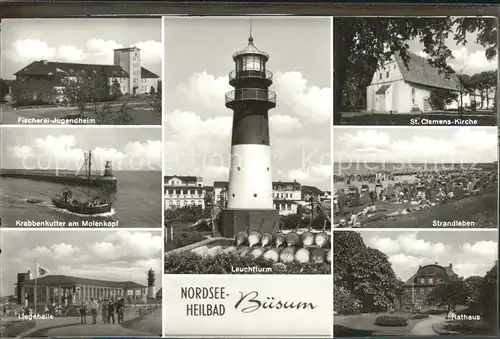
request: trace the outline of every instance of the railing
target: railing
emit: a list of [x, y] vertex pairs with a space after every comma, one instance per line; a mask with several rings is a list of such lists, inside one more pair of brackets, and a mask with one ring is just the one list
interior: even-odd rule
[[276, 94], [273, 92], [268, 90], [253, 88], [247, 88], [243, 89], [234, 90], [229, 92], [225, 94], [225, 100], [226, 104], [230, 102], [237, 101], [253, 100], [258, 101], [265, 101], [269, 102], [276, 103]]
[[265, 70], [234, 70], [229, 73], [229, 80], [230, 82], [236, 79], [242, 79], [255, 78], [268, 80], [272, 82], [273, 76], [272, 72]]

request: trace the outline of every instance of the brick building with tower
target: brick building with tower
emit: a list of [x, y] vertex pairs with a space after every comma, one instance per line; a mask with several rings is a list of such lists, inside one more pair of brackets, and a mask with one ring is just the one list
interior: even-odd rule
[[103, 71], [105, 72], [109, 80], [111, 86], [116, 80], [120, 86], [122, 94], [138, 95], [150, 92], [152, 87], [156, 93], [159, 87], [159, 76], [142, 66], [140, 49], [136, 47], [114, 49], [114, 56], [113, 65], [55, 62], [44, 60], [35, 61], [15, 73], [16, 79], [20, 81], [32, 79], [41, 80], [48, 80], [53, 84], [55, 91], [62, 93], [63, 85], [66, 80], [74, 81], [80, 76], [88, 76]]

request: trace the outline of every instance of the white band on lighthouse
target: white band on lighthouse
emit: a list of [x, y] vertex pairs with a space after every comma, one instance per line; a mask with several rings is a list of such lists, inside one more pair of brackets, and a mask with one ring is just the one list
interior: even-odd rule
[[269, 145], [249, 144], [240, 144], [231, 146], [231, 163], [229, 180], [227, 209], [273, 209], [271, 157], [271, 150]]

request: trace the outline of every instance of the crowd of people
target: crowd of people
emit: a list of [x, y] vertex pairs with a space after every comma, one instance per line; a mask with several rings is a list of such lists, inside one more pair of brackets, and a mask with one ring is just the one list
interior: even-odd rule
[[[498, 185], [496, 171], [477, 171], [456, 170], [444, 172], [423, 172], [414, 176], [412, 182], [404, 181], [387, 183], [380, 179], [375, 180], [374, 188], [370, 189], [368, 184], [361, 184], [360, 188], [349, 184], [346, 189], [339, 189], [334, 197], [334, 212], [335, 218], [334, 227], [360, 227], [363, 221], [376, 214], [380, 217], [391, 217], [408, 214], [415, 211], [426, 209], [454, 200], [477, 194], [484, 189], [493, 185]], [[402, 208], [392, 211], [382, 208], [388, 204], [401, 204]]]
[[125, 305], [125, 301], [123, 298], [119, 299], [114, 299], [104, 300], [100, 302], [96, 299], [92, 298], [88, 304], [82, 301], [79, 307], [80, 320], [82, 324], [87, 324], [87, 316], [90, 314], [92, 317], [92, 323], [95, 324], [97, 323], [98, 314], [100, 313], [102, 317], [102, 322], [106, 324], [115, 324], [115, 322], [122, 324], [124, 319]]

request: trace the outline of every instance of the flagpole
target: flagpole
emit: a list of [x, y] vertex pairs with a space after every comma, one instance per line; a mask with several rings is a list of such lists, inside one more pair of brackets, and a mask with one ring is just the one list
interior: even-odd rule
[[35, 271], [34, 269], [35, 275], [35, 281], [34, 298], [34, 313], [36, 316], [37, 312], [37, 279], [38, 275], [37, 268], [37, 263], [35, 260]]

